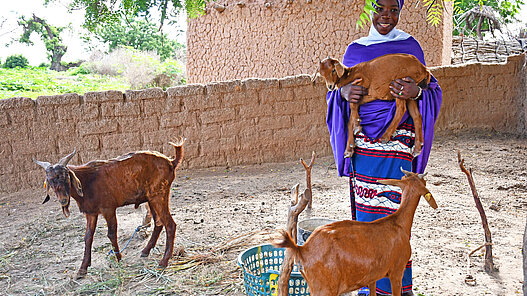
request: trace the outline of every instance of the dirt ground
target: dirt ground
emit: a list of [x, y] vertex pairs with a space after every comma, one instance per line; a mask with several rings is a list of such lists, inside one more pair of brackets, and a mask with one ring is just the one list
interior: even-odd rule
[[[108, 253], [111, 244], [107, 238], [104, 219], [100, 218], [93, 245], [92, 265], [84, 279], [76, 280], [75, 275], [83, 256], [85, 219], [72, 202], [70, 219], [65, 219], [56, 200], [42, 205], [44, 190], [29, 191], [0, 196], [0, 216], [4, 221], [0, 226], [0, 295], [7, 295], [146, 295], [244, 295], [242, 273], [236, 263], [236, 257], [246, 248], [271, 241], [277, 229], [285, 227], [290, 188], [298, 182], [302, 191], [305, 187], [305, 174], [302, 165], [296, 162], [177, 171], [170, 206], [177, 225], [176, 248], [184, 249], [185, 254], [172, 259], [166, 270], [156, 268], [164, 249], [164, 232], [149, 258], [140, 258], [139, 253], [146, 243], [143, 231], [133, 235], [135, 229], [141, 222], [144, 209], [128, 206], [118, 210], [118, 233], [121, 249], [130, 241], [123, 253], [123, 260], [118, 264]], [[522, 282], [522, 238], [526, 220], [527, 198], [527, 139], [509, 135], [479, 132], [437, 135], [427, 170], [428, 189], [432, 192], [439, 205], [435, 211], [422, 201], [416, 212], [412, 235], [414, 292], [418, 295], [520, 295]], [[313, 216], [348, 220], [350, 212], [348, 179], [338, 177], [331, 157], [317, 157], [312, 173], [313, 187]], [[483, 270], [484, 254], [480, 250], [473, 255], [467, 270], [467, 254], [484, 243], [484, 236], [481, 221], [465, 175], [460, 171], [457, 160], [457, 150], [461, 150], [467, 168], [472, 168], [477, 189], [482, 201], [492, 233], [494, 262], [500, 271], [489, 275]], [[474, 286], [464, 283], [468, 271], [475, 280]], [[298, 155], [309, 161], [311, 155]]]

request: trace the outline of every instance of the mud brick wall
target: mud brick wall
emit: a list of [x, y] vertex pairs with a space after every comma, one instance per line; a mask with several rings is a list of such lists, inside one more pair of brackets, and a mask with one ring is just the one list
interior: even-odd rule
[[[330, 56], [341, 59], [349, 43], [368, 34], [369, 24], [362, 29], [356, 29], [356, 21], [361, 12], [364, 1], [304, 0], [295, 1], [263, 0], [219, 0], [210, 3], [205, 15], [188, 21], [187, 42], [187, 75], [189, 83], [203, 83], [253, 77], [265, 78], [282, 77], [314, 72], [319, 58]], [[426, 11], [422, 0], [416, 8], [417, 0], [408, 0], [405, 4], [401, 13], [398, 28], [412, 34], [422, 45], [428, 66], [449, 65], [451, 58], [452, 28], [451, 2], [447, 2], [448, 12], [444, 14], [442, 22], [438, 26], [426, 25]], [[218, 4], [224, 5], [225, 9], [221, 12], [211, 7]]]
[[[182, 168], [191, 168], [291, 161], [310, 157], [313, 150], [320, 156], [332, 155], [326, 123], [325, 85], [320, 77], [314, 87], [307, 74], [279, 79], [251, 79], [191, 85], [171, 88], [166, 91], [159, 89], [121, 92], [113, 91], [40, 97], [35, 100], [27, 98], [13, 98], [0, 101], [0, 194], [41, 187], [45, 176], [42, 169], [32, 162], [32, 157], [42, 161], [56, 162], [75, 148], [79, 151], [70, 163], [78, 164], [97, 159], [109, 159], [136, 150], [156, 150], [170, 156], [174, 155], [173, 147], [167, 143], [180, 135], [188, 138]], [[510, 57], [506, 64], [477, 64], [436, 67], [431, 70], [442, 86], [444, 96], [442, 109], [436, 126], [438, 132], [466, 129], [480, 129], [527, 135], [525, 125], [527, 112], [525, 55]]]

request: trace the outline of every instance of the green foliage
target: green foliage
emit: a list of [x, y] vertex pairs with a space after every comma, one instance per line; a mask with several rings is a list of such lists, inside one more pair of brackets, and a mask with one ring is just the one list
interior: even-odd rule
[[41, 95], [54, 95], [68, 93], [76, 93], [81, 94], [92, 91], [117, 90], [123, 91], [131, 87], [124, 79], [98, 75], [83, 75], [76, 73], [76, 69], [72, 69], [65, 72], [57, 72], [45, 68], [29, 67], [24, 69], [19, 68], [15, 69], [0, 69], [0, 98], [2, 99], [20, 96], [24, 97], [35, 98]]
[[374, 3], [375, 5], [376, 0], [365, 0], [365, 4], [363, 8], [363, 12], [359, 15], [359, 19], [357, 20], [356, 24], [357, 30], [360, 26], [361, 30], [366, 25], [371, 22], [370, 16], [375, 12]]
[[15, 55], [12, 55], [6, 58], [4, 65], [5, 68], [15, 68], [17, 67], [22, 68], [26, 68], [29, 64], [28, 60], [23, 55], [19, 54]]
[[487, 6], [492, 8], [498, 12], [502, 20], [506, 23], [510, 23], [516, 20], [516, 17], [520, 11], [521, 7], [525, 4], [525, 0], [504, 0], [500, 1], [490, 0], [456, 0], [455, 4], [459, 7], [459, 11], [456, 12], [456, 14], [462, 13], [467, 11], [477, 6]]
[[[144, 20], [138, 20], [127, 24], [123, 23], [97, 29], [92, 35], [101, 42], [108, 44], [111, 51], [119, 47], [130, 47], [142, 51], [154, 51], [164, 60], [173, 56], [176, 50], [184, 47], [185, 46], [173, 40], [168, 39], [163, 33], [159, 31], [155, 24]], [[86, 35], [85, 39], [88, 43], [90, 38]]]
[[[122, 20], [131, 20], [140, 17], [151, 17], [151, 10], [158, 10], [160, 17], [160, 29], [165, 22], [171, 22], [175, 21], [177, 15], [186, 12], [189, 17], [196, 17], [204, 13], [205, 4], [210, 0], [69, 0], [69, 5], [70, 9], [79, 10], [85, 10], [85, 14], [84, 27], [93, 32], [100, 28], [120, 24]], [[45, 4], [52, 2], [58, 0], [45, 0]]]

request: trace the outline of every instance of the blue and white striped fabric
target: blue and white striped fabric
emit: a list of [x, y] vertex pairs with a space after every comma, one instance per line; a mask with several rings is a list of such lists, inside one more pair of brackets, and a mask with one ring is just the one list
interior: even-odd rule
[[[354, 220], [370, 222], [386, 216], [396, 211], [399, 207], [401, 200], [401, 188], [377, 183], [379, 179], [400, 179], [404, 175], [399, 168], [411, 171], [413, 157], [411, 153], [415, 138], [413, 120], [409, 118], [400, 125], [389, 142], [385, 144], [380, 143], [378, 139], [368, 138], [362, 132], [355, 136], [355, 151], [351, 161], [350, 172], [352, 215]], [[412, 273], [410, 260], [404, 273], [403, 280], [403, 292], [412, 290]], [[391, 294], [391, 288], [389, 278], [383, 278], [377, 282], [377, 294]]]

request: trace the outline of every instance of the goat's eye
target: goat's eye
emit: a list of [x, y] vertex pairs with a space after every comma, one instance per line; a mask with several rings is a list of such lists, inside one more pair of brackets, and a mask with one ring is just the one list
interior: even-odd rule
[[334, 69], [333, 68], [332, 73], [335, 73], [337, 71]]

